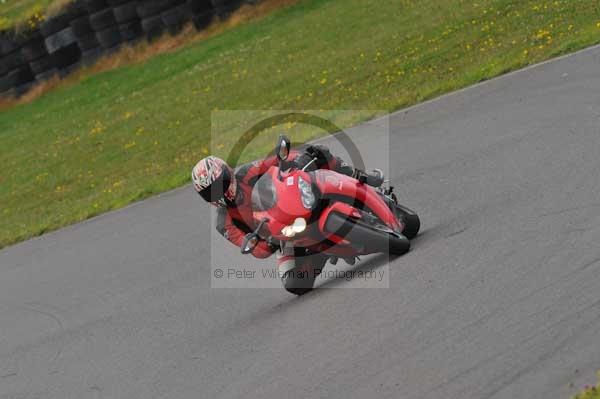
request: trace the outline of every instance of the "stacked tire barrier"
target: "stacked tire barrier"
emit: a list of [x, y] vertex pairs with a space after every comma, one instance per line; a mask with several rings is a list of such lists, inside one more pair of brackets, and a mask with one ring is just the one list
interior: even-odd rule
[[[66, 6], [60, 14], [48, 18], [31, 30], [24, 32], [8, 31], [0, 32], [0, 97], [19, 96], [25, 93], [36, 84], [57, 76], [62, 78], [83, 65], [89, 65], [103, 55], [109, 54], [120, 48], [124, 44], [130, 44], [140, 40], [153, 41], [167, 33], [174, 35], [178, 34], [186, 24], [192, 23], [197, 30], [205, 29], [215, 17], [225, 18], [245, 1], [239, 0], [75, 0]], [[257, 0], [246, 0], [245, 2], [254, 4]]]
[[4, 36], [0, 38], [0, 50], [5, 56], [0, 59], [0, 92], [8, 92], [14, 96], [26, 91], [35, 79], [35, 77], [28, 63], [23, 55], [22, 47], [24, 43], [12, 37]]
[[[54, 17], [48, 19], [40, 25], [40, 31], [44, 39], [44, 43], [49, 56], [48, 62], [48, 66], [52, 65], [57, 73], [61, 76], [65, 76], [74, 70], [79, 64], [81, 57], [81, 52], [72, 29], [70, 25], [70, 21], [79, 17], [84, 12], [75, 4], [71, 4], [63, 13]], [[51, 69], [46, 74], [51, 75]]]

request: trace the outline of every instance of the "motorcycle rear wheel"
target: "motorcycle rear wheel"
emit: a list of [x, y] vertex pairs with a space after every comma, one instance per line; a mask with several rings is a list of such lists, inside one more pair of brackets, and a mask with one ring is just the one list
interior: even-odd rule
[[348, 219], [347, 217], [333, 212], [329, 217], [326, 223], [326, 230], [340, 236], [347, 240], [352, 244], [360, 245], [362, 249], [365, 253], [388, 253], [396, 255], [402, 255], [410, 250], [410, 241], [406, 236], [389, 232], [384, 228], [379, 227], [365, 223], [359, 220]]
[[399, 218], [405, 226], [402, 234], [410, 240], [416, 237], [420, 229], [420, 219], [418, 215], [413, 211], [399, 204], [396, 204], [395, 207]]

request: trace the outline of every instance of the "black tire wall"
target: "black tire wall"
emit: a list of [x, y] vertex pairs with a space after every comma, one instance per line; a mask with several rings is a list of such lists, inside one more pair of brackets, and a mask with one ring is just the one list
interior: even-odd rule
[[[198, 30], [204, 30], [216, 16], [222, 19], [226, 17], [242, 4], [244, 0], [74, 0], [59, 14], [49, 18], [30, 31], [17, 33], [13, 30], [0, 32], [0, 97], [21, 95], [34, 85], [57, 75], [64, 77], [82, 65], [89, 65], [103, 55], [111, 53], [125, 43], [130, 43], [143, 39], [152, 41], [168, 33], [173, 35], [179, 33], [185, 25], [191, 23]], [[257, 0], [245, 0], [246, 3], [255, 4]]]

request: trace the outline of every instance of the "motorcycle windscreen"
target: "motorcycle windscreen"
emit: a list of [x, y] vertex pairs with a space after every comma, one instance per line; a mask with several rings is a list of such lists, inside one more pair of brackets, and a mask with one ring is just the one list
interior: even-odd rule
[[275, 187], [271, 175], [267, 173], [260, 177], [253, 188], [251, 197], [252, 209], [255, 211], [267, 211], [274, 207], [277, 202], [277, 196]]

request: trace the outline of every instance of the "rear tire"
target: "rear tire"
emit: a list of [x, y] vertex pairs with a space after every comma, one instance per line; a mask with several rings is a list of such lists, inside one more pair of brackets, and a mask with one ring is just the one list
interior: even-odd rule
[[392, 234], [357, 220], [348, 219], [344, 216], [337, 213], [332, 213], [328, 218], [325, 226], [326, 230], [337, 235], [349, 241], [354, 245], [361, 245], [361, 249], [366, 253], [388, 253], [396, 255], [402, 255], [410, 250], [410, 242], [408, 238], [403, 235]]
[[399, 204], [396, 204], [396, 212], [399, 218], [404, 225], [403, 235], [407, 237], [410, 241], [411, 240], [416, 237], [420, 229], [420, 219], [418, 215], [413, 211]]

